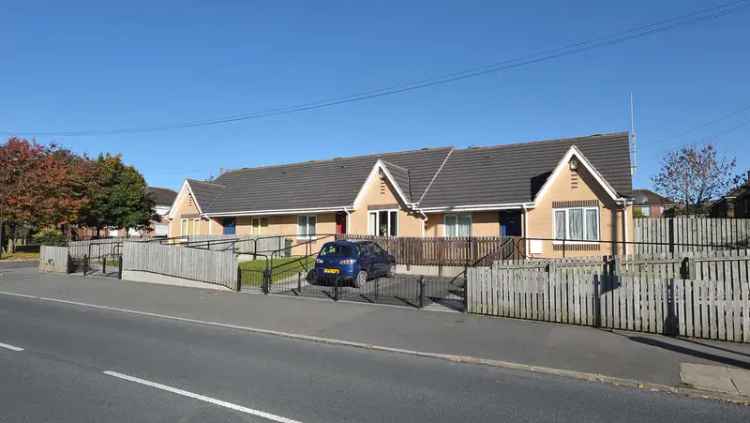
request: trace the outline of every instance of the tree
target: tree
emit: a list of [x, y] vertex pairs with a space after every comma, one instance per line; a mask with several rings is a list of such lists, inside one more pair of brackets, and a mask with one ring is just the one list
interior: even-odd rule
[[721, 196], [739, 180], [735, 174], [736, 160], [719, 157], [716, 148], [710, 144], [701, 147], [687, 146], [669, 153], [664, 157], [661, 170], [657, 176], [653, 177], [652, 181], [657, 192], [666, 197], [673, 199], [682, 206], [684, 214], [699, 214], [705, 212], [706, 202]]
[[45, 147], [28, 140], [17, 138], [10, 138], [4, 145], [0, 146], [0, 250], [5, 246], [3, 228], [7, 226], [13, 235], [18, 224], [35, 227], [56, 226], [77, 220], [79, 211], [87, 201], [86, 193], [89, 171], [88, 161], [54, 145]]
[[153, 214], [154, 203], [146, 191], [147, 186], [144, 178], [134, 167], [125, 165], [122, 160], [120, 155], [107, 155], [100, 155], [94, 163], [95, 169], [94, 181], [90, 184], [89, 193], [90, 201], [82, 211], [79, 223], [100, 230], [105, 227], [130, 228], [142, 228], [149, 225]]

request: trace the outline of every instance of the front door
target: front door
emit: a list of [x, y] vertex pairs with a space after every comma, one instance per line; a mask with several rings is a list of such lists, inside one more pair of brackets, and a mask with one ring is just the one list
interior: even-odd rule
[[499, 211], [500, 231], [500, 236], [522, 236], [521, 213], [520, 211]]
[[337, 213], [336, 216], [336, 234], [346, 234], [347, 232], [347, 217], [346, 213]]

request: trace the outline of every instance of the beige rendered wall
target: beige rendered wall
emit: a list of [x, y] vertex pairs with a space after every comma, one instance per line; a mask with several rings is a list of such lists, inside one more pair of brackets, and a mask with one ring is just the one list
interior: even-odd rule
[[[535, 208], [528, 211], [527, 218], [527, 238], [554, 238], [553, 227], [553, 201], [571, 201], [596, 200], [600, 211], [599, 237], [601, 241], [623, 241], [624, 219], [627, 219], [627, 223], [629, 235], [628, 240], [632, 240], [633, 230], [632, 207], [628, 207], [625, 213], [622, 208], [617, 206], [592, 175], [580, 165], [578, 171], [573, 171], [566, 165], [555, 179], [543, 198], [537, 199]], [[605, 242], [575, 246], [566, 245], [565, 257], [606, 255], [604, 254], [622, 253], [623, 246]], [[535, 257], [562, 257], [563, 253], [559, 247], [555, 249], [552, 241], [542, 241], [542, 254], [531, 255]]]
[[[239, 236], [249, 236], [253, 235], [266, 236], [286, 236], [295, 247], [292, 248], [292, 255], [304, 255], [308, 252], [317, 252], [324, 243], [333, 239], [333, 237], [327, 237], [315, 242], [303, 245], [296, 245], [305, 243], [306, 239], [297, 237], [297, 227], [298, 215], [271, 215], [269, 216], [245, 216], [236, 218], [236, 234]], [[308, 214], [316, 217], [316, 233], [318, 237], [335, 233], [336, 225], [336, 213], [323, 213], [319, 214]], [[253, 232], [252, 219], [266, 219], [267, 225], [261, 227], [260, 233]]]
[[393, 206], [398, 209], [398, 236], [405, 237], [421, 237], [423, 229], [423, 219], [420, 214], [411, 213], [406, 210], [406, 205], [399, 201], [392, 186], [388, 180], [382, 174], [371, 180], [364, 188], [364, 193], [358, 204], [355, 204], [355, 209], [350, 213], [347, 232], [351, 234], [362, 235], [368, 235], [368, 213], [370, 206]]
[[200, 219], [197, 225], [197, 229], [193, 234], [208, 234], [209, 225], [208, 220], [199, 218], [199, 212], [195, 202], [191, 194], [186, 190], [180, 201], [175, 205], [176, 211], [173, 219], [171, 219], [168, 225], [168, 237], [176, 237], [181, 235], [181, 220], [184, 216], [190, 219]]

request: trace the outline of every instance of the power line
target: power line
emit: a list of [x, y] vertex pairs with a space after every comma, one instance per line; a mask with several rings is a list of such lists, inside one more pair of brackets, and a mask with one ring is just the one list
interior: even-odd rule
[[152, 132], [225, 124], [235, 122], [320, 109], [353, 102], [358, 102], [385, 96], [390, 96], [430, 87], [447, 84], [458, 81], [522, 67], [624, 42], [656, 33], [663, 32], [682, 26], [715, 19], [725, 16], [748, 6], [749, 0], [740, 0], [698, 10], [682, 15], [635, 27], [603, 37], [583, 41], [556, 48], [544, 50], [528, 55], [437, 77], [358, 93], [346, 96], [285, 107], [261, 110], [256, 112], [222, 117], [208, 120], [192, 121], [161, 125], [124, 128], [108, 130], [42, 131], [0, 131], [7, 135], [77, 136], [107, 135]]
[[[677, 134], [670, 135], [669, 138], [673, 139], [687, 135], [704, 128], [715, 124], [742, 113], [750, 110], [750, 105], [746, 106], [723, 115], [715, 119], [702, 123], [684, 131]], [[663, 138], [661, 141], [656, 141], [659, 143], [668, 140]]]

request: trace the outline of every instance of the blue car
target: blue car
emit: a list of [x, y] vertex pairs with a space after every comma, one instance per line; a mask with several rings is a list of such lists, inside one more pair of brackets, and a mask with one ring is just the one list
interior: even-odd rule
[[363, 286], [368, 280], [380, 277], [391, 277], [395, 266], [395, 258], [373, 241], [358, 241], [338, 240], [340, 241], [329, 242], [323, 245], [316, 259], [315, 266], [308, 276], [309, 282], [315, 284], [331, 283], [341, 278], [344, 283], [349, 283], [358, 288]]

